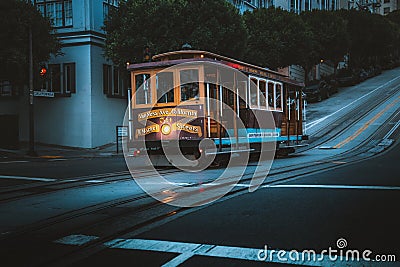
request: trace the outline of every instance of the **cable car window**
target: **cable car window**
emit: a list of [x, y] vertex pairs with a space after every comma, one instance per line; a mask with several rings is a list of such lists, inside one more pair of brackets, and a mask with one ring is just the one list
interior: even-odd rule
[[152, 102], [151, 99], [151, 89], [150, 74], [138, 74], [136, 75], [135, 76], [135, 90], [136, 104], [148, 104]]
[[251, 79], [250, 85], [249, 86], [250, 88], [249, 93], [251, 107], [252, 106], [258, 107], [258, 88], [258, 80], [256, 79]]
[[266, 82], [262, 80], [260, 80], [259, 83], [259, 91], [260, 107], [262, 108], [266, 108], [266, 103], [267, 99], [266, 92]]
[[181, 101], [194, 100], [198, 100], [199, 98], [199, 74], [197, 69], [191, 69], [187, 70], [181, 70], [180, 73], [180, 85]]
[[157, 103], [165, 103], [174, 102], [174, 85], [173, 72], [161, 72], [156, 74], [156, 83], [157, 99]]
[[274, 109], [274, 83], [270, 82], [268, 82], [268, 106], [273, 109]]
[[277, 109], [281, 109], [282, 107], [282, 85], [280, 84], [276, 84], [276, 107]]
[[247, 99], [246, 87], [247, 89], [247, 81], [238, 81], [238, 85], [239, 101], [239, 107], [242, 108], [246, 108], [247, 101], [246, 97]]

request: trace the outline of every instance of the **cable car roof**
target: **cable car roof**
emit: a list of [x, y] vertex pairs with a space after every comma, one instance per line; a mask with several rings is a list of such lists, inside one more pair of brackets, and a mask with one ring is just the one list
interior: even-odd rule
[[222, 64], [239, 70], [248, 74], [252, 74], [263, 77], [267, 77], [273, 79], [283, 81], [292, 85], [304, 87], [304, 83], [290, 79], [287, 75], [265, 68], [247, 63], [210, 52], [198, 50], [180, 50], [178, 51], [174, 51], [159, 54], [152, 57], [153, 61], [149, 62], [133, 64], [129, 64], [126, 68], [130, 71], [167, 67], [179, 64], [202, 61]]

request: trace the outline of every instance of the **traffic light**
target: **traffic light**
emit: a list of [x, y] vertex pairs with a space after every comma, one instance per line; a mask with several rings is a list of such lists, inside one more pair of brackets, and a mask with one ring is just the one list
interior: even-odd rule
[[43, 90], [46, 88], [46, 84], [48, 73], [47, 75], [48, 70], [47, 70], [46, 66], [41, 64], [39, 70], [39, 76], [37, 80], [36, 88], [42, 90]]
[[144, 48], [143, 55], [143, 62], [150, 62], [151, 60], [151, 54], [149, 46], [147, 46]]
[[40, 76], [44, 78], [46, 76], [47, 70], [45, 66], [42, 66], [40, 69], [40, 73], [39, 71]]

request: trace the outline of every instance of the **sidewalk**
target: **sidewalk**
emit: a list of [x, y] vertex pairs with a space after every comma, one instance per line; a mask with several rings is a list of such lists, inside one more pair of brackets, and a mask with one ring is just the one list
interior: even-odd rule
[[69, 158], [87, 158], [110, 157], [123, 157], [122, 148], [120, 144], [119, 150], [119, 154], [116, 153], [116, 144], [112, 143], [99, 147], [91, 149], [68, 147], [58, 146], [54, 145], [42, 144], [35, 144], [35, 151], [38, 157], [33, 157], [28, 155], [28, 143], [21, 143], [20, 148], [16, 150], [4, 149], [0, 148], [0, 160], [7, 159], [13, 159], [42, 158], [46, 159]]

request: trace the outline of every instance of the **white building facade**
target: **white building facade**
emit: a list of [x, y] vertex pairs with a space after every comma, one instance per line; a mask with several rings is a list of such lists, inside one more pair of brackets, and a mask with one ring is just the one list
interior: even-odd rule
[[[102, 27], [109, 8], [119, 5], [117, 0], [31, 0], [41, 12], [50, 18], [57, 35], [61, 42], [63, 55], [52, 58], [46, 65], [47, 70], [45, 83], [36, 83], [34, 89], [49, 92], [51, 97], [34, 97], [35, 142], [82, 148], [92, 148], [104, 145], [115, 141], [115, 130], [117, 125], [121, 125], [127, 104], [127, 89], [128, 85], [122, 78], [125, 70], [120, 70], [105, 59], [103, 50], [105, 39], [105, 35]], [[18, 117], [19, 131], [19, 141], [28, 141], [28, 110], [27, 89], [18, 97], [0, 97], [0, 114], [13, 114]]]
[[[46, 63], [47, 70], [46, 81], [43, 85], [36, 85], [35, 90], [49, 92], [55, 97], [34, 97], [35, 142], [85, 148], [92, 148], [115, 142], [115, 127], [121, 125], [127, 104], [127, 89], [130, 85], [122, 77], [127, 74], [125, 69], [119, 69], [105, 59], [103, 49], [105, 41], [105, 34], [102, 28], [105, 17], [108, 13], [109, 9], [118, 6], [119, 0], [32, 0], [33, 4], [45, 15], [51, 19], [56, 33], [62, 44], [62, 56], [55, 57]], [[28, 91], [27, 87], [19, 95], [14, 93], [11, 86], [5, 81], [0, 81], [0, 119], [5, 136], [16, 136], [21, 141], [28, 141], [29, 122], [28, 117]], [[259, 8], [274, 6], [297, 13], [305, 10], [320, 9], [330, 10], [350, 7], [349, 0], [227, 0], [237, 7], [241, 13]], [[304, 72], [299, 66], [292, 66], [280, 70], [296, 80], [304, 80]], [[385, 14], [398, 8], [398, 0], [381, 0], [381, 6], [378, 12]], [[323, 75], [327, 75], [333, 70], [324, 64], [318, 64], [312, 72], [312, 78], [319, 79]], [[5, 138], [3, 143], [8, 144]]]

